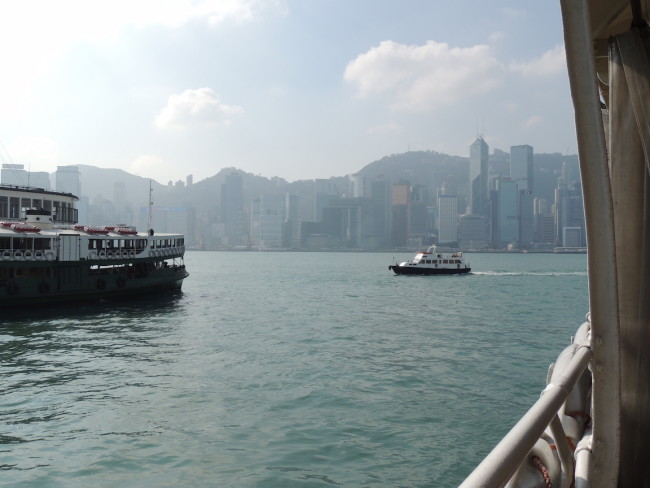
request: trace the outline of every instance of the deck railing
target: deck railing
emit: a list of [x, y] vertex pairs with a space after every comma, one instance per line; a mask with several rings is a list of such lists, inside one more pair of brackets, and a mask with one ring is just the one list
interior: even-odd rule
[[[464, 488], [487, 487], [500, 487], [505, 485], [527, 461], [539, 471], [533, 475], [548, 480], [550, 471], [555, 473], [560, 482], [553, 482], [552, 486], [570, 487], [575, 480], [575, 487], [586, 486], [587, 467], [590, 457], [590, 429], [585, 429], [588, 422], [588, 415], [583, 412], [568, 412], [584, 415], [579, 442], [568, 440], [561, 418], [565, 417], [565, 404], [589, 364], [592, 357], [589, 322], [585, 322], [578, 331], [579, 342], [574, 341], [558, 358], [547, 386], [542, 392], [541, 397], [466, 479], [460, 486]], [[542, 436], [552, 449], [556, 450], [557, 455], [552, 455], [552, 461], [560, 466], [540, 466], [539, 458], [531, 452]], [[529, 486], [523, 480], [524, 476], [520, 472], [519, 481], [513, 480], [510, 487]], [[588, 411], [588, 392], [583, 392], [585, 405]], [[579, 463], [577, 467], [574, 459], [574, 454]]]

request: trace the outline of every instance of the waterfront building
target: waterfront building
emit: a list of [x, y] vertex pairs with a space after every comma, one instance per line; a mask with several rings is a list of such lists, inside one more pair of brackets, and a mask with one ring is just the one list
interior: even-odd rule
[[253, 246], [263, 248], [278, 248], [282, 247], [283, 241], [283, 229], [285, 205], [285, 194], [278, 194], [276, 195], [262, 195], [253, 201], [252, 208], [251, 238]]
[[339, 193], [335, 184], [329, 180], [325, 179], [316, 179], [314, 182], [314, 200], [315, 204], [314, 213], [314, 220], [317, 222], [322, 222], [323, 212], [324, 208], [332, 204], [330, 203], [339, 197]]
[[520, 191], [525, 190], [533, 193], [534, 189], [533, 153], [533, 148], [529, 145], [520, 145], [516, 146], [511, 146], [510, 157], [510, 178], [517, 182]]
[[399, 248], [406, 248], [407, 246], [409, 223], [409, 214], [410, 184], [406, 182], [402, 182], [392, 186], [392, 242], [394, 247]]
[[392, 224], [391, 213], [391, 186], [389, 181], [385, 179], [379, 179], [371, 182], [371, 188], [372, 214], [374, 226], [374, 233], [376, 237], [378, 248], [386, 249], [392, 247], [390, 228]]
[[519, 190], [519, 239], [520, 247], [524, 249], [529, 248], [535, 239], [534, 199], [531, 190]]
[[3, 163], [0, 172], [0, 182], [2, 185], [6, 185], [29, 188], [35, 188], [46, 190], [50, 190], [50, 180], [48, 172], [30, 172], [24, 169], [24, 164]]
[[496, 216], [498, 237], [496, 240], [499, 248], [507, 248], [509, 244], [514, 243], [519, 244], [519, 194], [517, 182], [509, 178], [502, 177], [497, 179], [497, 191]]
[[438, 244], [449, 244], [458, 242], [458, 217], [457, 196], [449, 194], [438, 194], [438, 217], [437, 221], [438, 235]]
[[479, 215], [483, 216], [489, 219], [490, 215], [489, 210], [488, 168], [489, 152], [489, 148], [487, 144], [480, 135], [470, 146], [469, 169], [469, 187], [468, 214]]
[[68, 165], [66, 166], [58, 166], [55, 174], [56, 190], [58, 192], [70, 193], [74, 195], [81, 195], [81, 179], [79, 170], [76, 165]]
[[562, 247], [575, 248], [584, 247], [583, 243], [584, 241], [582, 235], [582, 227], [564, 227], [562, 234]]
[[296, 195], [285, 193], [285, 203], [283, 235], [283, 247], [288, 248], [300, 248], [300, 198]]
[[365, 182], [365, 177], [361, 174], [355, 174], [350, 176], [349, 175], [350, 189], [350, 196], [354, 198], [366, 197]]
[[489, 223], [485, 216], [466, 214], [459, 217], [459, 222], [458, 233], [459, 247], [464, 250], [469, 250], [478, 251], [488, 249], [487, 229]]
[[221, 221], [224, 225], [224, 237], [222, 245], [229, 246], [238, 246], [246, 243], [244, 211], [243, 180], [242, 174], [237, 172], [233, 172], [226, 176], [224, 181], [221, 185], [221, 203], [220, 207], [221, 215]]
[[564, 228], [581, 228], [580, 237], [581, 241], [579, 245], [574, 247], [586, 247], [586, 240], [584, 210], [581, 186], [578, 182], [573, 185], [557, 188], [555, 192], [555, 208], [556, 212], [555, 217], [557, 239], [559, 240], [558, 245], [564, 246]]

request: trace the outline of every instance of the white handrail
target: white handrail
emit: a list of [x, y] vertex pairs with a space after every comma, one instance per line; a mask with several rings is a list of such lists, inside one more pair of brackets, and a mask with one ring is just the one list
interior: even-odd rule
[[464, 481], [460, 488], [493, 487], [503, 486], [517, 470], [547, 427], [551, 426], [553, 432], [565, 479], [572, 479], [574, 468], [570, 452], [566, 450], [565, 435], [557, 416], [576, 383], [590, 363], [592, 356], [590, 333], [585, 342], [578, 346], [558, 380], [550, 382], [542, 393], [541, 397]]

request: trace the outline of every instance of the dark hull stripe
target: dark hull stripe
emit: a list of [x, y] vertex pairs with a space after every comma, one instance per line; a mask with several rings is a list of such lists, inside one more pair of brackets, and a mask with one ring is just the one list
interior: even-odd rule
[[442, 275], [465, 274], [470, 273], [471, 268], [450, 269], [440, 268], [428, 268], [412, 266], [406, 266], [392, 265], [388, 267], [396, 274], [413, 275]]

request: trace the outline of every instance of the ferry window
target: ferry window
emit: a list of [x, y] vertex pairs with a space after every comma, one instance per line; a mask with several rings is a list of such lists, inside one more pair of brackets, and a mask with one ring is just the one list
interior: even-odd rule
[[3, 218], [8, 217], [8, 197], [4, 196], [5, 197], [0, 197], [0, 217]]
[[37, 199], [33, 199], [32, 202], [32, 207], [38, 209], [42, 208], [42, 201]]
[[0, 238], [0, 249], [5, 250], [10, 249], [11, 247], [11, 242], [10, 238], [6, 237], [2, 237], [4, 238]]
[[21, 208], [22, 212], [23, 212], [28, 209], [31, 209], [32, 207], [30, 198], [22, 198], [21, 201]]
[[9, 217], [12, 218], [17, 219], [19, 218], [19, 214], [20, 200], [18, 197], [10, 197], [9, 212]]
[[36, 238], [38, 239], [34, 239], [34, 250], [37, 251], [41, 251], [50, 249], [50, 239], [44, 238]]
[[51, 212], [52, 208], [52, 201], [50, 200], [44, 200], [43, 203], [43, 207], [46, 211]]

